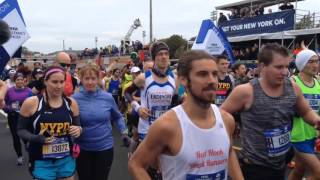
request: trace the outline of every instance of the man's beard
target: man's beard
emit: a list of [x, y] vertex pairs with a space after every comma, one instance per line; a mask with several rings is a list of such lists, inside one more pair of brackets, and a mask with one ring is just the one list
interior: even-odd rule
[[[208, 100], [198, 95], [197, 95], [193, 92], [190, 80], [189, 81], [188, 79], [187, 90], [189, 93], [189, 94], [196, 103], [197, 104], [201, 107], [204, 108], [209, 108], [213, 102], [212, 100]], [[216, 90], [216, 88], [212, 86], [214, 85], [209, 85], [208, 87], [203, 90]]]

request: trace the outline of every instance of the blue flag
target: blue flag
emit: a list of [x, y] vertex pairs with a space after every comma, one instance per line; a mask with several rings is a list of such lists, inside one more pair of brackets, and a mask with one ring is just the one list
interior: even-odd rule
[[6, 22], [9, 26], [10, 27], [11, 37], [8, 42], [7, 42], [1, 46], [0, 47], [0, 72], [2, 72], [7, 63], [14, 54], [21, 46], [21, 45], [27, 41], [30, 37], [26, 29], [25, 21], [24, 20], [18, 3], [17, 0], [5, 0], [4, 2], [0, 4], [0, 18]]
[[225, 35], [223, 31], [215, 26], [213, 22], [209, 19], [203, 21], [198, 35], [192, 47], [192, 49], [199, 50], [203, 50], [207, 52], [211, 55], [220, 55], [224, 54], [227, 55], [229, 60], [232, 65], [236, 62], [234, 57], [233, 54], [231, 46]]

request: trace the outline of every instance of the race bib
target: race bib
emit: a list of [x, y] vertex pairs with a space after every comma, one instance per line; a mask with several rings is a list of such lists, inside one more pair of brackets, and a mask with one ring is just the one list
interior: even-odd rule
[[112, 95], [118, 95], [118, 89], [113, 89], [112, 91]]
[[155, 106], [151, 108], [151, 112], [150, 123], [151, 124], [158, 118], [168, 110], [168, 106]]
[[309, 105], [314, 111], [318, 111], [319, 110], [320, 102], [320, 95], [316, 94], [304, 94], [305, 99], [308, 101]]
[[19, 112], [20, 112], [20, 105], [19, 101], [15, 101], [17, 102], [13, 102], [11, 105], [11, 107], [14, 111]]
[[266, 139], [267, 150], [268, 154], [270, 157], [274, 157], [282, 155], [286, 153], [287, 153], [290, 148], [291, 144], [290, 142], [291, 138], [290, 131], [290, 126], [288, 125], [286, 126], [281, 128], [271, 129], [273, 130], [268, 130], [264, 132], [264, 135]]
[[199, 175], [187, 174], [186, 179], [187, 180], [225, 180], [226, 178], [225, 179], [226, 175], [225, 170], [223, 170], [221, 171], [213, 174]]
[[218, 106], [222, 105], [226, 98], [226, 96], [221, 96], [217, 95], [216, 97], [215, 104]]
[[43, 158], [54, 158], [56, 159], [64, 157], [70, 154], [70, 150], [68, 138], [64, 137], [65, 138], [55, 138], [53, 142], [52, 143], [43, 145], [42, 150]]

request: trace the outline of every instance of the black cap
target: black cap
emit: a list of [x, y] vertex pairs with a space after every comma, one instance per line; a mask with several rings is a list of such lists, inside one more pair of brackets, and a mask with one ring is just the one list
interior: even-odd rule
[[153, 60], [155, 60], [155, 57], [159, 51], [160, 52], [161, 50], [165, 50], [169, 51], [169, 48], [167, 44], [163, 42], [159, 41], [154, 43], [153, 43], [150, 49], [150, 53]]

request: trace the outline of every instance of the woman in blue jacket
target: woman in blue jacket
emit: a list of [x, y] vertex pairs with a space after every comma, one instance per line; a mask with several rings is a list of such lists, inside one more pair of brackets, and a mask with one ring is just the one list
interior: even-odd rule
[[80, 113], [80, 119], [83, 130], [82, 131], [82, 135], [77, 140], [78, 144], [80, 145], [81, 151], [80, 155], [77, 160], [77, 169], [80, 180], [103, 180], [107, 179], [113, 160], [113, 138], [111, 120], [117, 127], [122, 135], [122, 140], [128, 143], [130, 138], [127, 135], [127, 130], [123, 116], [119, 111], [117, 106], [111, 94], [104, 91], [98, 87], [99, 77], [99, 70], [93, 65], [89, 64], [82, 69], [80, 74], [81, 82], [83, 86], [79, 93], [74, 93], [73, 98], [78, 102]]

